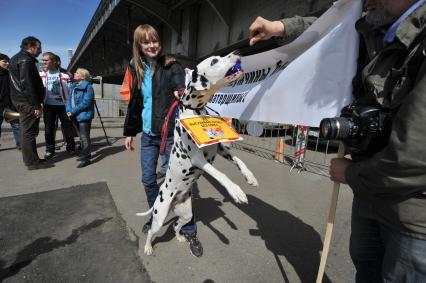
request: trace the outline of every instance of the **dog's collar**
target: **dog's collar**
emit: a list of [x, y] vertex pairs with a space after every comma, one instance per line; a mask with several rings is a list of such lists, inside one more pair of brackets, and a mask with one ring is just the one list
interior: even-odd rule
[[207, 106], [204, 107], [206, 108], [211, 111], [212, 111], [216, 114], [217, 114], [218, 117], [221, 117], [220, 113], [211, 108]]
[[219, 117], [221, 117], [220, 113], [211, 108], [207, 106], [206, 105], [200, 108], [194, 108], [190, 106], [184, 105], [181, 101], [181, 106], [185, 108], [185, 109], [189, 109], [195, 111], [200, 111], [204, 109], [205, 109], [207, 113], [207, 109], [213, 112]]
[[196, 111], [200, 111], [204, 109], [206, 107], [204, 106], [200, 108], [196, 108], [186, 105], [181, 102], [181, 106], [185, 108], [186, 109], [188, 109]]

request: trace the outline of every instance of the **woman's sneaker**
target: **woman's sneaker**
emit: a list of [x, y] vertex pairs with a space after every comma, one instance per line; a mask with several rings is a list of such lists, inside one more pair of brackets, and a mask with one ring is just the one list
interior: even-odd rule
[[77, 168], [82, 168], [87, 166], [91, 164], [91, 161], [89, 160], [84, 160], [80, 162], [77, 166]]
[[54, 152], [45, 152], [44, 157], [46, 160], [53, 158], [55, 154]]
[[196, 257], [201, 257], [203, 254], [203, 248], [201, 243], [197, 237], [196, 235], [185, 235], [186, 240], [189, 242], [190, 250], [192, 255]]

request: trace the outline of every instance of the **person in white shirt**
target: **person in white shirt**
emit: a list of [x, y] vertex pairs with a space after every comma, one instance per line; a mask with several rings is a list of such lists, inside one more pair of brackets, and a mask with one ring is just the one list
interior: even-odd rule
[[40, 73], [45, 89], [45, 96], [43, 110], [44, 110], [45, 136], [46, 149], [45, 158], [48, 159], [53, 157], [55, 153], [55, 140], [56, 122], [59, 117], [62, 126], [64, 137], [66, 141], [66, 151], [72, 154], [75, 154], [75, 146], [73, 126], [71, 121], [66, 113], [65, 106], [67, 96], [69, 80], [70, 80], [69, 75], [61, 70], [60, 65], [60, 57], [51, 52], [44, 52], [42, 61], [45, 67]]

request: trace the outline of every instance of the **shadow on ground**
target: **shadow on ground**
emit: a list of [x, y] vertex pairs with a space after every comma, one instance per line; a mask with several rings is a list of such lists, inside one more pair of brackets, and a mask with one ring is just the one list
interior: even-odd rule
[[[288, 262], [293, 268], [302, 282], [315, 282], [320, 260], [320, 252], [322, 249], [322, 243], [320, 235], [315, 231], [313, 227], [305, 223], [290, 213], [279, 209], [252, 195], [247, 195], [248, 199], [248, 204], [243, 205], [235, 204], [238, 208], [251, 218], [257, 223], [257, 229], [252, 229], [247, 232], [254, 237], [259, 237], [265, 241], [265, 245], [274, 255], [285, 282], [289, 282], [284, 268], [278, 256], [284, 256]], [[204, 222], [204, 219], [210, 219], [224, 213], [217, 205], [211, 205], [210, 209], [204, 209], [197, 212], [197, 220]], [[233, 202], [225, 188], [213, 178], [205, 174], [204, 176], [224, 197], [223, 202]], [[331, 282], [326, 273], [322, 282]]]
[[63, 189], [3, 198], [0, 199], [0, 245], [1, 249], [0, 262], [0, 282], [11, 282], [143, 282], [151, 282], [149, 277], [140, 259], [137, 255], [137, 248], [134, 243], [130, 241], [125, 225], [115, 206], [106, 183], [87, 184]]
[[[219, 239], [225, 244], [229, 245], [229, 239], [221, 232], [211, 224], [211, 223], [220, 218], [224, 219], [231, 229], [237, 230], [237, 226], [228, 218], [227, 219], [226, 214], [220, 207], [222, 206], [222, 202], [210, 197], [206, 198], [200, 198], [198, 186], [199, 185], [195, 184], [192, 187], [192, 192], [194, 201], [197, 207], [202, 207], [202, 210], [197, 210], [196, 215], [196, 221], [201, 222], [212, 231], [216, 234]], [[167, 227], [167, 231], [161, 236], [154, 238], [153, 243], [154, 244], [171, 241], [175, 236], [175, 234], [172, 223], [173, 223], [177, 220], [176, 216], [165, 223], [164, 226]]]

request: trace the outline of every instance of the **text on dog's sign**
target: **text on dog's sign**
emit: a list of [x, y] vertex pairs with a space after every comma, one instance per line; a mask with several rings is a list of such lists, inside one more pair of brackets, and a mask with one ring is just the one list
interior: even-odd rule
[[195, 116], [193, 117], [183, 118], [179, 120], [182, 125], [187, 131], [191, 137], [198, 147], [202, 147], [222, 142], [226, 142], [240, 140], [242, 139], [240, 135], [221, 118], [217, 117], [207, 116]]

